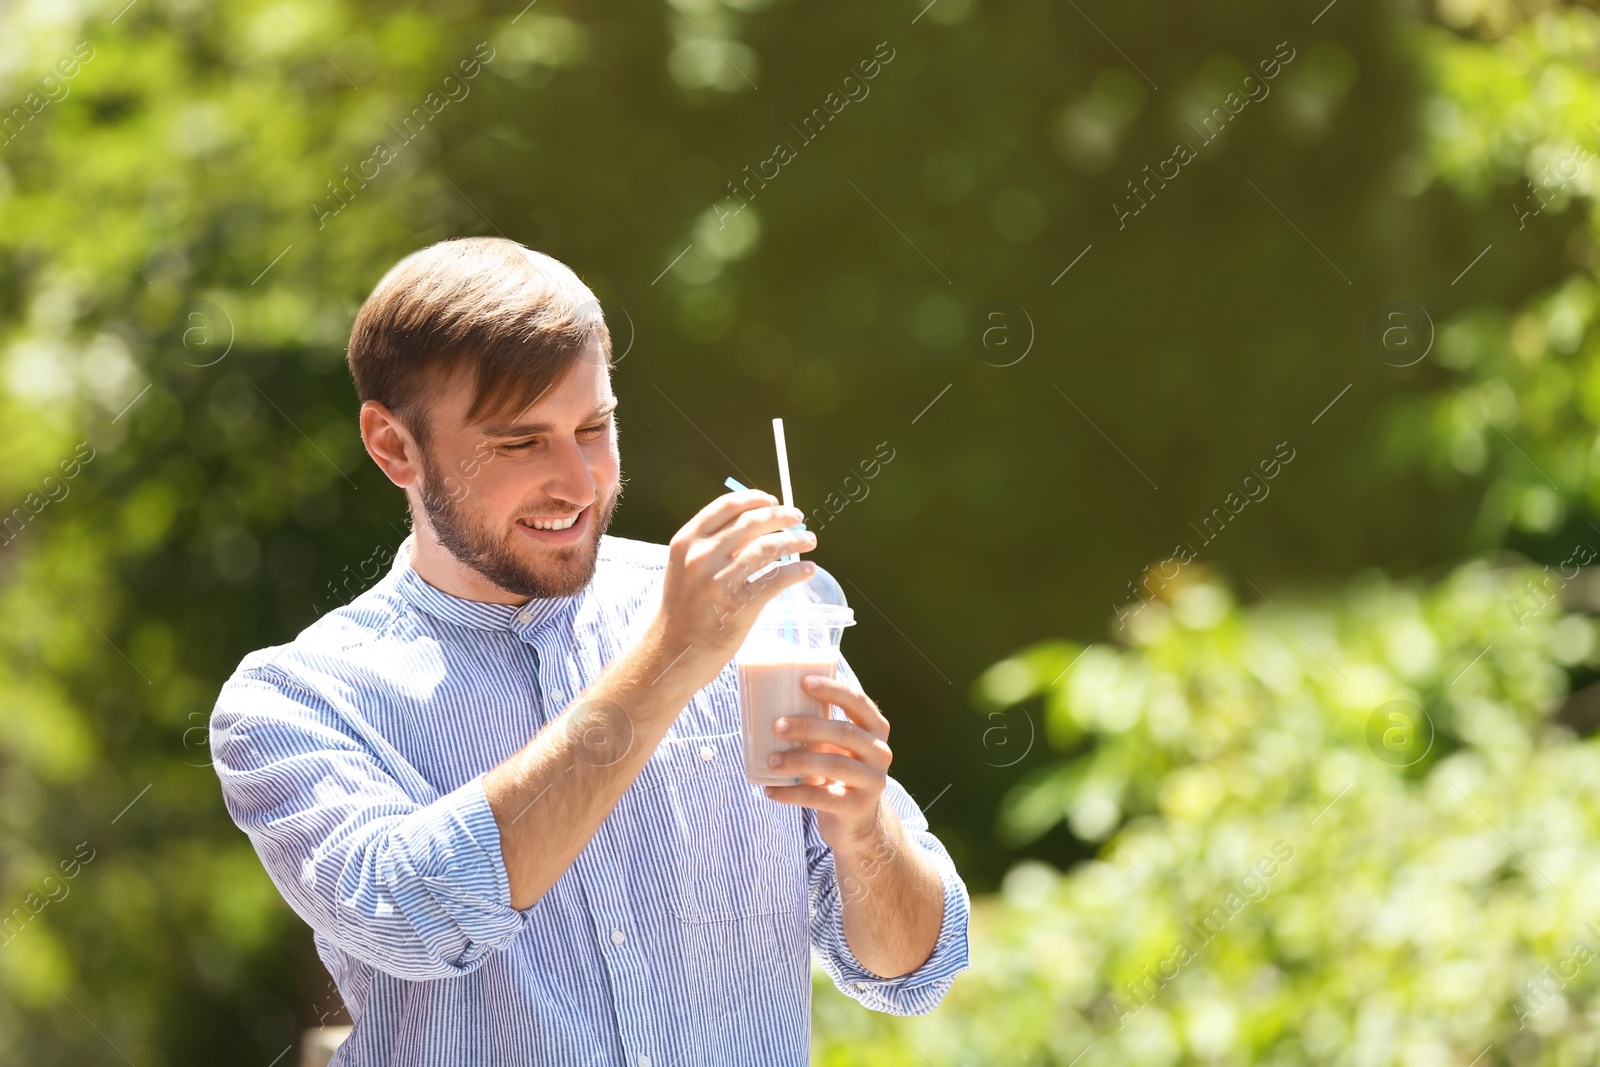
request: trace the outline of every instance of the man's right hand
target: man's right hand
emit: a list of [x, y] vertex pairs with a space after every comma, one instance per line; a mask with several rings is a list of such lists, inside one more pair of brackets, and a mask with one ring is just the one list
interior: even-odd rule
[[781, 556], [815, 548], [813, 533], [785, 529], [803, 521], [803, 514], [760, 491], [740, 491], [716, 499], [672, 537], [661, 606], [645, 638], [611, 663], [599, 678], [523, 748], [484, 775], [483, 788], [497, 822], [513, 908], [527, 909], [555, 884], [594, 835], [695, 692], [713, 681], [742, 643], [762, 607], [778, 592], [814, 573], [814, 564], [797, 562], [777, 567], [752, 584], [746, 579]]
[[690, 672], [697, 689], [715, 678], [742, 644], [763, 606], [785, 588], [804, 580], [816, 571], [814, 564], [799, 561], [777, 566], [753, 583], [749, 577], [785, 555], [815, 549], [817, 538], [811, 531], [787, 529], [805, 521], [801, 510], [782, 506], [771, 495], [755, 489], [724, 494], [706, 506], [672, 537], [663, 586], [662, 605], [655, 621], [656, 636], [665, 652], [683, 657], [675, 666]]

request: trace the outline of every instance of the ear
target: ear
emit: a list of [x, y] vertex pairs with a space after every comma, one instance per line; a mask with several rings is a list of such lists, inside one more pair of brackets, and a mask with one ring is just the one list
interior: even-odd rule
[[403, 489], [420, 484], [423, 476], [422, 452], [413, 434], [396, 415], [380, 402], [369, 400], [362, 405], [359, 418], [360, 431], [366, 451], [392, 483]]

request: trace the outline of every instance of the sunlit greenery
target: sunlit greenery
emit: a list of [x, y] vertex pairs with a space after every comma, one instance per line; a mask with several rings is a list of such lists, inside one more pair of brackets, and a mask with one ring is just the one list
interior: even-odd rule
[[1503, 217], [1493, 244], [1535, 240], [1528, 228], [1567, 229], [1565, 275], [1517, 307], [1486, 292], [1439, 326], [1434, 359], [1451, 373], [1432, 399], [1397, 406], [1391, 439], [1399, 455], [1426, 456], [1482, 493], [1474, 541], [1481, 548], [1513, 541], [1543, 556], [1542, 568], [1466, 563], [1435, 584], [1359, 574], [1338, 594], [1278, 593], [1242, 609], [1225, 581], [1207, 573], [1151, 585], [1159, 598], [1132, 617], [1122, 645], [1038, 644], [992, 667], [975, 685], [975, 703], [1001, 729], [1031, 737], [1031, 722], [1064, 758], [1033, 773], [1007, 796], [998, 825], [1012, 841], [1029, 841], [1061, 821], [1097, 855], [1065, 872], [1034, 861], [1016, 865], [976, 917], [975, 968], [936, 1016], [902, 1022], [863, 1017], [818, 983], [822, 1063], [968, 1063], [1579, 1064], [1599, 1054], [1600, 753], [1591, 696], [1568, 699], [1600, 659], [1591, 612], [1596, 605], [1579, 568], [1596, 560], [1600, 531], [1589, 522], [1600, 502], [1600, 343], [1596, 329], [1600, 170], [1600, 22], [1590, 10], [1556, 8], [1526, 22], [1498, 8], [1510, 41], [1477, 5], [1443, 5], [1446, 21], [1412, 38], [1430, 91], [1422, 110], [1426, 134], [1403, 177], [1417, 195], [1434, 183]]
[[1600, 83], [1595, 67], [1600, 50], [1600, 23], [1591, 9], [1559, 8], [1528, 22], [1511, 24], [1512, 42], [1489, 46], [1439, 28], [1426, 33], [1418, 48], [1436, 92], [1425, 108], [1426, 150], [1417, 165], [1421, 182], [1432, 176], [1498, 219], [1494, 251], [1552, 235], [1565, 235], [1563, 275], [1517, 307], [1487, 293], [1461, 313], [1439, 324], [1435, 357], [1454, 373], [1451, 384], [1421, 409], [1405, 409], [1397, 433], [1426, 447], [1439, 468], [1477, 479], [1486, 487], [1478, 520], [1479, 543], [1495, 543], [1516, 533], [1548, 538], [1582, 525], [1600, 504], [1600, 339], [1596, 329], [1600, 255]]
[[1600, 875], [1600, 749], [1551, 719], [1566, 692], [1569, 672], [1600, 661], [1594, 622], [1555, 607], [1515, 614], [1533, 572], [1467, 565], [1433, 588], [1362, 576], [1336, 599], [1290, 596], [1242, 609], [1216, 578], [1189, 581], [1143, 611], [1130, 648], [1044, 643], [996, 666], [977, 683], [980, 704], [1036, 716], [1053, 746], [1079, 755], [1020, 784], [1002, 816], [1008, 832], [1025, 839], [1061, 819], [1100, 853], [1064, 874], [1036, 861], [1014, 866], [999, 897], [982, 902], [974, 932], [974, 972], [957, 982], [944, 1009], [922, 1020], [867, 1019], [818, 984], [826, 1063], [1066, 1063], [1092, 1045], [1082, 1064], [1211, 1062], [1428, 1064], [1466, 1062], [1492, 1042], [1503, 1062], [1578, 1063], [1600, 1051], [1600, 1027], [1584, 1011], [1600, 970], [1568, 963], [1565, 987], [1525, 1000], [1522, 985], [1573, 956], [1577, 940], [1600, 953], [1593, 888]]

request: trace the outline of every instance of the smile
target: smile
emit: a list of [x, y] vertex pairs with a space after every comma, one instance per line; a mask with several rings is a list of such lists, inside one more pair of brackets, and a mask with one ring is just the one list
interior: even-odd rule
[[519, 524], [533, 529], [553, 531], [570, 529], [582, 514], [582, 510], [564, 519], [541, 520], [524, 518], [518, 520]]

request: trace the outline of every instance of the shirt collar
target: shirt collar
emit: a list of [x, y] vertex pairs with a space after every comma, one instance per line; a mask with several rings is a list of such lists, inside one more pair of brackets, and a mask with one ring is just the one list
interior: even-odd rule
[[390, 573], [398, 593], [413, 606], [440, 620], [475, 629], [524, 634], [546, 624], [582, 598], [583, 592], [570, 596], [546, 599], [533, 598], [521, 605], [480, 602], [457, 597], [441, 591], [424, 580], [411, 565], [410, 558], [415, 534], [407, 536], [399, 547]]

